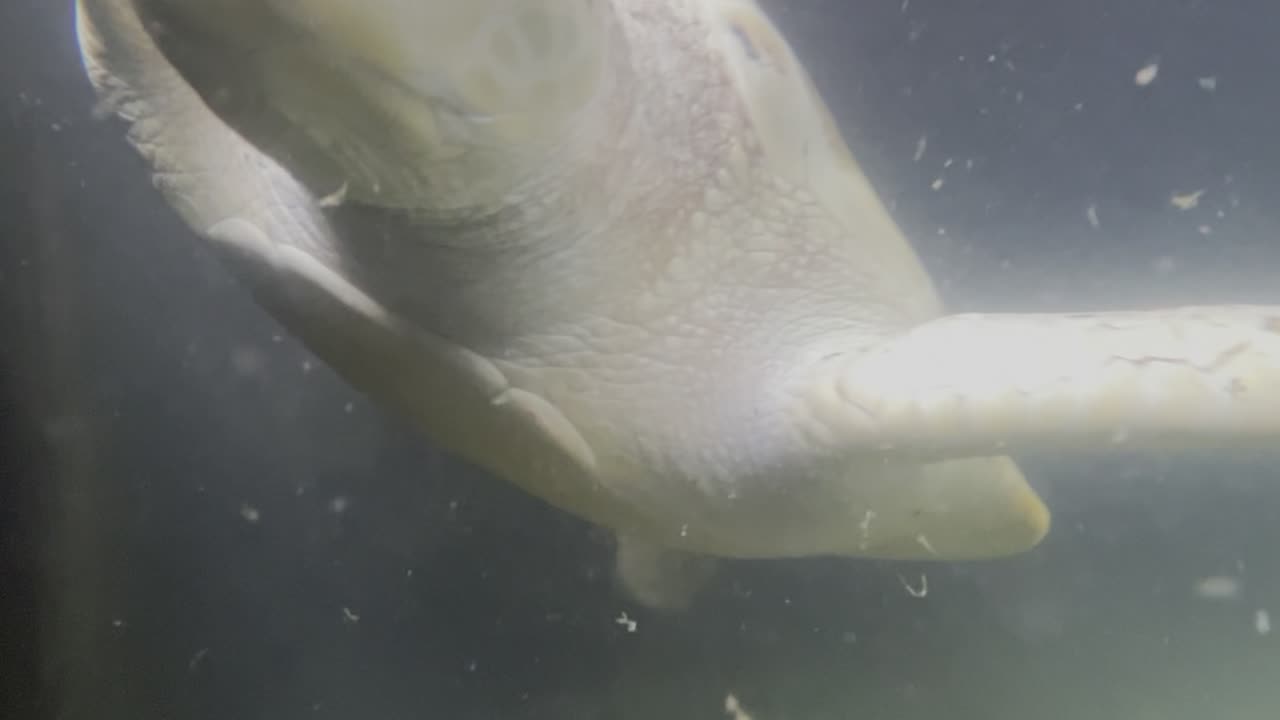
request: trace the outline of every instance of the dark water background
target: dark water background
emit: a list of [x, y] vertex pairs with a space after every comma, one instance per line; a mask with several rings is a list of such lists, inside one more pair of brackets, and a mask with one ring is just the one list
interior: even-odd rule
[[[731, 692], [760, 720], [939, 718], [1273, 719], [1280, 716], [1280, 634], [1260, 631], [1259, 613], [1280, 619], [1280, 452], [1028, 457], [1025, 469], [1056, 511], [1055, 531], [1039, 550], [1007, 561], [949, 566], [823, 560], [733, 564], [689, 615], [661, 618], [629, 606], [610, 589], [607, 545], [590, 528], [444, 456], [351, 392], [262, 315], [160, 203], [115, 124], [94, 121], [75, 51], [68, 2], [0, 1], [0, 459], [0, 600], [0, 699], [16, 718], [718, 718]], [[957, 309], [1074, 309], [1204, 302], [1280, 302], [1277, 224], [1280, 7], [1264, 1], [797, 0], [770, 6], [824, 91], [852, 144]], [[1236, 595], [1214, 600], [1195, 593], [1198, 582], [1231, 577]], [[1179, 212], [1169, 196], [1204, 189], [1198, 208]], [[1153, 84], [1139, 88], [1133, 75], [1152, 60], [1161, 68]], [[906, 592], [928, 576], [927, 598]], [[634, 633], [615, 621], [624, 612], [638, 623]]]

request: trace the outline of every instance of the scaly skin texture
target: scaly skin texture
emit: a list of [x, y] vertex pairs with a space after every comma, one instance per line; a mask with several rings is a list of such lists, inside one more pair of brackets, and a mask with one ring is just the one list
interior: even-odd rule
[[[766, 17], [750, 0], [79, 0], [81, 43], [89, 75], [106, 102], [130, 123], [130, 138], [151, 165], [166, 199], [250, 284], [264, 306], [361, 390], [410, 416], [438, 443], [557, 505], [619, 532], [622, 580], [646, 603], [671, 606], [685, 601], [707, 575], [706, 563], [683, 553], [757, 558], [833, 554], [902, 558], [979, 558], [1033, 547], [1048, 530], [1048, 512], [1011, 461], [996, 455], [1011, 421], [1044, 406], [1036, 391], [1055, 394], [1030, 441], [1095, 437], [1099, 426], [1080, 428], [1071, 394], [1090, 386], [1111, 355], [1091, 320], [1065, 320], [1061, 332], [1087, 351], [1081, 363], [1052, 367], [1053, 381], [991, 393], [991, 373], [947, 372], [941, 388], [946, 421], [933, 422], [929, 363], [945, 360], [956, 324], [930, 325], [943, 310], [921, 265], [849, 153], [803, 69]], [[1035, 323], [996, 315], [963, 321], [998, 348], [1017, 347]], [[1141, 426], [1153, 412], [1126, 395], [1114, 417]], [[1274, 378], [1280, 350], [1257, 343], [1261, 378]], [[1227, 341], [1262, 342], [1257, 323], [1235, 324]], [[973, 367], [1000, 361], [1004, 350], [966, 354]], [[1257, 417], [1246, 422], [1255, 437], [1280, 432]], [[1168, 315], [1139, 313], [1139, 327], [1164, 326]], [[970, 390], [983, 392], [977, 414], [962, 413]], [[1184, 347], [1162, 343], [1160, 351], [1177, 362]], [[1022, 353], [1019, 367], [1035, 369], [1044, 359]], [[916, 368], [910, 376], [893, 375], [899, 361]], [[1105, 380], [1139, 383], [1138, 371]]]

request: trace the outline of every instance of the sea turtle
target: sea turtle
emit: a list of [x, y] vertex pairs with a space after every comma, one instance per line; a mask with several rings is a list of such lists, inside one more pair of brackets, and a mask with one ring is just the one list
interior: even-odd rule
[[436, 443], [568, 511], [616, 532], [619, 577], [638, 600], [658, 608], [685, 604], [718, 557], [759, 558], [823, 555], [911, 559], [974, 559], [1024, 552], [1047, 534], [1050, 513], [1005, 452], [1023, 447], [1233, 443], [1280, 437], [1280, 306], [1213, 306], [1116, 313], [946, 315], [923, 267], [851, 154], [792, 49], [753, 0], [78, 0], [77, 19], [83, 61], [106, 109], [120, 114], [167, 201], [252, 289], [264, 307], [356, 387], [413, 419]]

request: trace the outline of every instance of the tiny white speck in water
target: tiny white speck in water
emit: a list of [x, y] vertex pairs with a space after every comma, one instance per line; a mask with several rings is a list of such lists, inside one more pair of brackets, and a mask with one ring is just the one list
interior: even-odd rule
[[1258, 609], [1255, 613], [1254, 623], [1255, 629], [1258, 635], [1263, 636], [1269, 635], [1271, 631], [1271, 622], [1269, 612], [1264, 609]]
[[1180, 210], [1184, 211], [1193, 209], [1198, 206], [1201, 198], [1205, 194], [1205, 189], [1199, 189], [1194, 191], [1183, 193], [1173, 193], [1169, 199], [1170, 205]]
[[928, 539], [925, 535], [921, 534], [916, 537], [916, 542], [933, 555], [938, 555], [937, 550], [933, 547]]
[[624, 627], [628, 633], [632, 633], [636, 632], [638, 625], [637, 621], [631, 619], [624, 610], [614, 621], [617, 624]]
[[1207, 91], [1212, 92], [1217, 88], [1217, 76], [1207, 76], [1198, 78], [1197, 82], [1200, 88]]
[[[725, 714], [733, 720], [753, 720], [752, 716], [744, 709], [734, 694], [731, 693], [726, 696], [724, 703]], [[905, 10], [906, 5], [905, 1], [903, 6]]]
[[248, 523], [255, 524], [261, 520], [261, 512], [257, 508], [246, 503], [241, 505], [240, 512], [241, 517]]
[[336, 514], [343, 514], [348, 509], [349, 501], [345, 496], [336, 496], [330, 500], [329, 506], [330, 511]]
[[320, 198], [317, 203], [320, 208], [331, 208], [340, 206], [345, 202], [350, 184], [345, 180], [338, 189]]
[[1240, 594], [1241, 584], [1238, 578], [1227, 576], [1209, 576], [1199, 580], [1194, 587], [1195, 594], [1199, 597], [1210, 600], [1227, 600], [1236, 598]]
[[1159, 64], [1154, 61], [1140, 68], [1135, 74], [1134, 79], [1135, 84], [1141, 87], [1149, 86], [1157, 78], [1159, 70]]
[[912, 586], [907, 582], [905, 578], [900, 575], [898, 577], [904, 588], [911, 597], [916, 598], [925, 598], [928, 593], [928, 581], [926, 575], [921, 574], [920, 578], [921, 582], [918, 588]]
[[860, 549], [866, 549], [870, 542], [871, 528], [872, 523], [876, 516], [875, 510], [868, 509], [864, 513], [863, 517], [859, 524], [860, 534]]
[[1086, 209], [1086, 216], [1091, 226], [1095, 229], [1101, 227], [1096, 204], [1091, 204]]
[[921, 136], [917, 141], [913, 158], [913, 162], [919, 162], [923, 157], [927, 148], [927, 136]]

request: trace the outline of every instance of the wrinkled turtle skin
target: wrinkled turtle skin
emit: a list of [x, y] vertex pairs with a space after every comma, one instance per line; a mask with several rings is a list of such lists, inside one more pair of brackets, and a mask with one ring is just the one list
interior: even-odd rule
[[848, 150], [793, 51], [753, 1], [738, 0], [78, 0], [77, 22], [85, 68], [105, 107], [121, 117], [165, 198], [279, 321], [360, 390], [413, 419], [432, 441], [568, 511], [616, 531], [619, 577], [636, 598], [655, 607], [683, 606], [710, 574], [712, 557], [848, 556], [972, 560], [1033, 548], [1050, 527], [1047, 509], [1005, 453], [1008, 448], [1106, 445], [1121, 437], [1134, 444], [1265, 442], [1280, 435], [1280, 307], [1228, 306], [1096, 314], [947, 316], [924, 269]]

